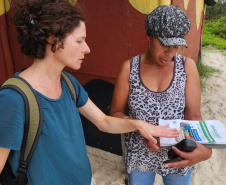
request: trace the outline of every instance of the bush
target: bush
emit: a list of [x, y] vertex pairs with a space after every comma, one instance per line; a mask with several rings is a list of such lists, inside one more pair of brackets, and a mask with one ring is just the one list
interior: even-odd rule
[[225, 50], [226, 48], [226, 40], [221, 38], [217, 37], [214, 35], [210, 33], [203, 33], [202, 42], [202, 46], [213, 45], [217, 46], [218, 50], [219, 49]]
[[215, 35], [224, 39], [226, 39], [226, 16], [223, 16], [218, 19], [214, 20], [215, 19], [210, 20], [206, 20], [204, 26], [204, 30], [208, 32], [208, 31]]
[[216, 45], [218, 48], [219, 49], [226, 49], [226, 16], [223, 16], [218, 19], [206, 20], [205, 21], [203, 32], [202, 41], [202, 46], [212, 45]]

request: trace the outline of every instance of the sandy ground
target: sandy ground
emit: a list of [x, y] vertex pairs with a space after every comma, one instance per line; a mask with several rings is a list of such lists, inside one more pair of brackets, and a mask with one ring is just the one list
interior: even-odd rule
[[[216, 73], [206, 81], [206, 87], [202, 94], [202, 99], [201, 110], [204, 121], [205, 120], [217, 119], [226, 124], [226, 92], [224, 91], [226, 88], [226, 51], [220, 51], [210, 47], [208, 48], [202, 48], [202, 63], [219, 69], [222, 71], [220, 74]], [[88, 153], [90, 160], [94, 177], [97, 185], [123, 185], [126, 174], [125, 171], [125, 167], [121, 165], [121, 157], [98, 149], [87, 146]], [[193, 173], [191, 180], [191, 185], [222, 185], [226, 184], [226, 149], [214, 149], [212, 157], [208, 160], [198, 164], [196, 169]], [[163, 185], [162, 180], [160, 176], [156, 176], [155, 185]]]

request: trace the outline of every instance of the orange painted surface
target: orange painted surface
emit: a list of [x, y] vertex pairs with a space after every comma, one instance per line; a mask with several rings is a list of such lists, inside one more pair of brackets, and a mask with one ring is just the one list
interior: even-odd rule
[[0, 14], [0, 84], [1, 84], [8, 78], [13, 75], [14, 72], [12, 60], [10, 48], [8, 40], [9, 35], [8, 31], [8, 27], [7, 26], [8, 22], [7, 15], [9, 14]]
[[[148, 43], [144, 26], [145, 15], [136, 10], [127, 0], [117, 0], [111, 1], [101, 0], [97, 1], [83, 0], [76, 1], [82, 6], [83, 6], [86, 13], [87, 20], [86, 24], [87, 28], [87, 42], [91, 49], [91, 53], [87, 55], [81, 69], [78, 71], [74, 71], [67, 68], [65, 69], [74, 75], [82, 85], [92, 79], [103, 79], [114, 83], [122, 63], [124, 61], [136, 55], [146, 51]], [[0, 67], [1, 71], [0, 76], [0, 84], [14, 72], [19, 71], [29, 66], [32, 62], [32, 61], [20, 53], [20, 46], [16, 40], [16, 29], [11, 23], [10, 19], [14, 10], [11, 8], [6, 14], [6, 16], [2, 15], [0, 17], [0, 32], [3, 28], [2, 24], [7, 24], [7, 35], [0, 34]], [[179, 53], [192, 58], [196, 61], [200, 47], [200, 38], [202, 30], [202, 26], [201, 25], [197, 31], [196, 22], [195, 7], [196, 5], [195, 0], [190, 0], [186, 12], [184, 8], [183, 0], [171, 0], [172, 4], [179, 7], [187, 13], [191, 21], [192, 25], [191, 30], [186, 37], [189, 49], [183, 48]], [[6, 42], [8, 42], [8, 58], [12, 58], [6, 60], [4, 52], [7, 46]], [[5, 17], [6, 22], [2, 23], [2, 17]], [[204, 24], [202, 20], [200, 24]], [[3, 36], [6, 39], [2, 39]]]
[[98, 1], [98, 6], [95, 1], [83, 0], [82, 2], [78, 1], [81, 5], [85, 7], [85, 11], [87, 16], [87, 42], [91, 50], [91, 54], [87, 55], [82, 67], [79, 71], [79, 73], [83, 73], [85, 75], [78, 75], [78, 79], [82, 84], [89, 80], [89, 75], [96, 75], [91, 78], [101, 78], [106, 80], [111, 81], [115, 79], [123, 61], [146, 50], [147, 46], [147, 39], [145, 33], [144, 24], [144, 20], [146, 15], [140, 13], [133, 8], [128, 1], [110, 1], [102, 0]]

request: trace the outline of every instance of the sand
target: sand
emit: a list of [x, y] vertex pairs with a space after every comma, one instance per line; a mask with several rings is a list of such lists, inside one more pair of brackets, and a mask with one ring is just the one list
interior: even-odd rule
[[[226, 124], [226, 60], [226, 51], [221, 51], [211, 47], [202, 49], [202, 63], [213, 67], [221, 70], [220, 74], [216, 73], [212, 76], [206, 81], [206, 86], [202, 94], [201, 110], [203, 118], [203, 120], [208, 120], [215, 119], [220, 121]], [[125, 184], [124, 180], [126, 176], [125, 167], [121, 165], [121, 156], [120, 156], [94, 148], [87, 146], [88, 153], [90, 160], [94, 177], [97, 185], [121, 185]], [[226, 184], [226, 149], [214, 149], [212, 155], [210, 159], [200, 163], [196, 165], [196, 170], [194, 170], [192, 176], [191, 181], [191, 185], [222, 185]], [[155, 182], [155, 185], [163, 185], [161, 177], [157, 175]]]

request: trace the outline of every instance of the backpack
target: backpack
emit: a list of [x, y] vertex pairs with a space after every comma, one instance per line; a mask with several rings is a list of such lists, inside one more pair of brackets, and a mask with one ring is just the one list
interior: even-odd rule
[[[27, 185], [27, 172], [28, 166], [33, 154], [38, 142], [38, 140], [41, 134], [43, 119], [42, 108], [41, 110], [40, 102], [34, 90], [29, 83], [22, 78], [18, 76], [14, 76], [10, 78], [2, 85], [0, 90], [7, 89], [12, 89], [18, 92], [23, 98], [25, 106], [25, 122], [23, 139], [21, 147], [21, 154], [19, 167], [17, 170], [18, 178], [13, 175], [11, 167], [7, 159], [6, 163], [1, 174], [0, 181], [0, 185]], [[73, 101], [74, 101], [76, 105], [76, 93], [75, 88], [69, 76], [63, 71], [61, 75], [64, 81], [67, 85]]]

